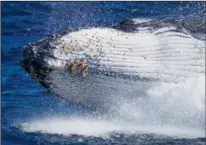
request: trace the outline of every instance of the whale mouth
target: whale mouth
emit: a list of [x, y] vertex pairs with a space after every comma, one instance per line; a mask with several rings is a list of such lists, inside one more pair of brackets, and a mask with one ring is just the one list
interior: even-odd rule
[[[205, 33], [205, 21], [198, 17], [198, 21], [187, 20], [163, 19], [143, 21], [139, 21], [136, 19], [127, 20], [110, 28], [90, 28], [69, 32], [43, 39], [35, 43], [28, 46], [24, 49], [24, 60], [22, 60], [22, 65], [24, 69], [42, 84], [61, 97], [77, 103], [81, 103], [87, 106], [100, 106], [110, 100], [112, 95], [116, 94], [117, 96], [135, 98], [137, 92], [140, 94], [145, 94], [145, 91], [141, 87], [146, 88], [152, 83], [160, 82], [173, 83], [183, 82], [192, 77], [196, 78], [205, 73], [205, 43], [204, 39]], [[139, 89], [133, 86], [141, 86]]]

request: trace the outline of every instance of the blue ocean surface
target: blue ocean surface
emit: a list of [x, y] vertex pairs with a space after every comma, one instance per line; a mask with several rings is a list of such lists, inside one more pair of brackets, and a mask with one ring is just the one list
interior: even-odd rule
[[[129, 18], [177, 17], [204, 16], [205, 10], [205, 2], [1, 2], [1, 92], [1, 125], [2, 134], [1, 139], [2, 145], [98, 145], [114, 144], [125, 145], [158, 145], [162, 144], [175, 145], [202, 145], [206, 143], [206, 139], [202, 137], [188, 138], [181, 138], [149, 133], [129, 134], [123, 132], [119, 133], [114, 133], [108, 136], [95, 136], [105, 128], [109, 128], [112, 126], [106, 122], [98, 122], [93, 126], [88, 121], [83, 119], [83, 125], [78, 126], [78, 122], [68, 121], [66, 118], [74, 116], [81, 116], [81, 118], [88, 114], [92, 115], [92, 110], [81, 105], [69, 102], [56, 96], [30, 77], [21, 66], [20, 63], [22, 56], [23, 47], [47, 36], [71, 30], [99, 26], [104, 27], [111, 26]], [[47, 118], [53, 118], [54, 116], [59, 119], [54, 119], [52, 123], [47, 124]], [[39, 127], [41, 131], [32, 131]], [[33, 122], [27, 129], [28, 122]], [[50, 129], [48, 132], [48, 126]]]

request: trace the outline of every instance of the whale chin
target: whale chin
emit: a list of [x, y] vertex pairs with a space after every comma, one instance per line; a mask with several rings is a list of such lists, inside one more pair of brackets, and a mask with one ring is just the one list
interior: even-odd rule
[[28, 46], [24, 50], [24, 59], [22, 65], [24, 69], [42, 84], [48, 88], [60, 97], [74, 102], [81, 103], [87, 106], [94, 107], [102, 106], [107, 107], [107, 101], [113, 102], [117, 99], [122, 99], [126, 97], [133, 98], [144, 96], [146, 88], [152, 85], [160, 82], [167, 83], [176, 83], [183, 82], [189, 78], [205, 74], [205, 41], [194, 36], [206, 36], [201, 31], [203, 26], [201, 22], [201, 28], [196, 28], [190, 21], [164, 20], [155, 20], [141, 21], [135, 20], [125, 21], [111, 28], [88, 28], [62, 34], [46, 38]]

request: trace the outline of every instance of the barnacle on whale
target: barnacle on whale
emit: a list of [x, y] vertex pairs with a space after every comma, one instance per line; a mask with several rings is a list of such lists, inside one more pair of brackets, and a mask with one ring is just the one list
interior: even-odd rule
[[69, 52], [70, 52], [74, 49], [72, 45], [68, 43], [64, 43], [63, 46], [62, 46], [64, 51]]
[[84, 60], [79, 60], [81, 61], [75, 60], [74, 62], [70, 63], [68, 67], [68, 71], [71, 73], [77, 74], [81, 74], [81, 76], [86, 76], [88, 72], [89, 64]]
[[71, 63], [68, 67], [68, 71], [72, 73], [74, 72], [76, 68], [76, 64], [75, 63]]

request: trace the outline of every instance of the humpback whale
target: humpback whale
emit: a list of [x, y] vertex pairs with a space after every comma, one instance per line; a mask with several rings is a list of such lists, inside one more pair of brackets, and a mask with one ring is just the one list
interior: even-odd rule
[[169, 18], [167, 19], [129, 19], [110, 27], [99, 27], [85, 28], [59, 34], [42, 39], [35, 43], [29, 45], [24, 48], [22, 66], [29, 74], [43, 85], [60, 97], [76, 103], [80, 103], [87, 106], [94, 107], [108, 107], [108, 101], [115, 103], [117, 99], [129, 98], [133, 98], [144, 96], [146, 88], [152, 85], [157, 85], [161, 82], [168, 83], [176, 83], [183, 82], [188, 79], [197, 77], [205, 74], [205, 19], [201, 18], [187, 18], [181, 19]]

